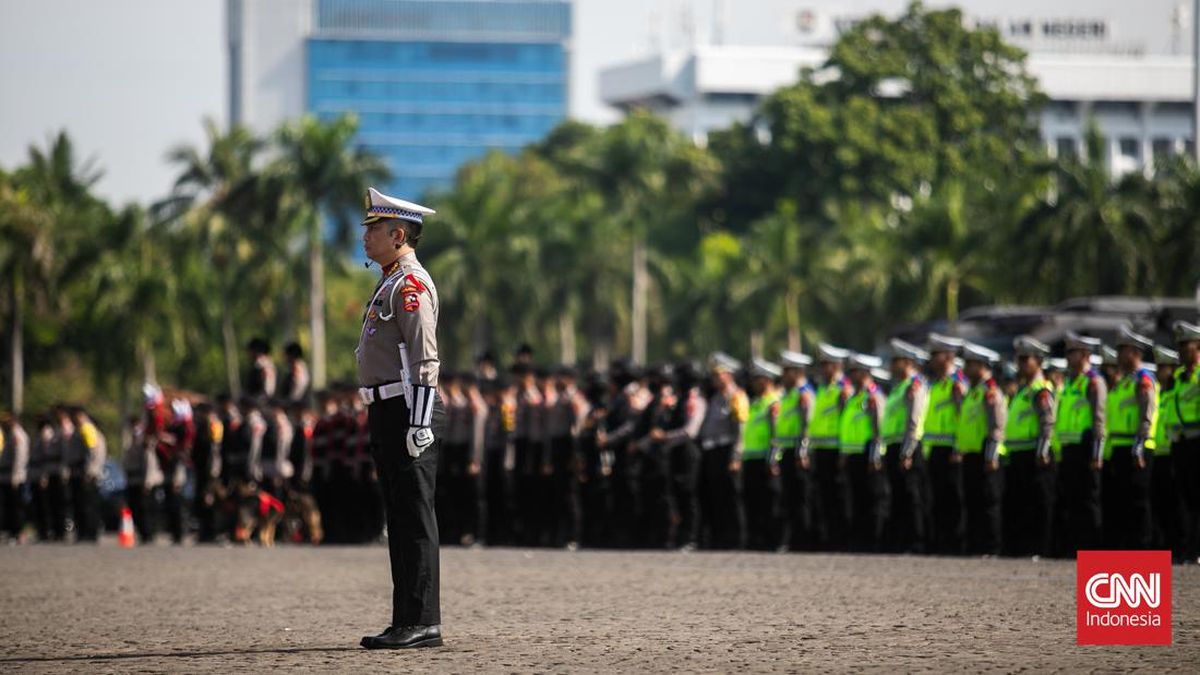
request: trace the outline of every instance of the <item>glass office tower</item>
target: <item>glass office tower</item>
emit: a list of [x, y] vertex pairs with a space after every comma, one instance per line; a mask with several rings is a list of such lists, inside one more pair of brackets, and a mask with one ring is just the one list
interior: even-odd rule
[[571, 8], [567, 0], [318, 0], [315, 7], [313, 31], [307, 42], [307, 108], [320, 117], [334, 117], [344, 112], [356, 112], [360, 121], [360, 141], [386, 158], [396, 178], [388, 188], [396, 195], [418, 200], [429, 190], [449, 187], [459, 166], [493, 148], [514, 151], [541, 138], [566, 116]]

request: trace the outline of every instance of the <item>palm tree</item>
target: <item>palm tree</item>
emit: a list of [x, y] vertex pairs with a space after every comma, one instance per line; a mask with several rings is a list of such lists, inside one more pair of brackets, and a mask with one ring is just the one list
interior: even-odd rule
[[27, 187], [19, 183], [14, 176], [0, 174], [0, 265], [9, 290], [11, 379], [10, 388], [10, 404], [14, 412], [19, 414], [23, 410], [24, 396], [24, 337], [27, 294], [32, 291], [44, 291], [50, 283], [53, 253], [49, 240], [51, 228], [51, 216], [33, 200]]
[[350, 215], [361, 209], [366, 186], [390, 180], [390, 172], [383, 160], [364, 147], [353, 145], [358, 126], [357, 117], [347, 114], [327, 122], [310, 115], [279, 128], [275, 138], [279, 153], [269, 172], [287, 186], [288, 202], [306, 232], [309, 273], [309, 310], [313, 387], [322, 388], [326, 385], [325, 302], [325, 252], [326, 231], [322, 224], [322, 216], [331, 218], [334, 226], [332, 239], [340, 248], [346, 248], [351, 240], [352, 227]]
[[957, 320], [963, 291], [971, 291], [986, 294], [993, 290], [989, 283], [995, 240], [993, 222], [974, 209], [966, 186], [961, 181], [951, 180], [931, 190], [927, 197], [918, 197], [910, 211], [905, 213], [895, 236], [896, 244], [886, 249], [891, 253], [884, 258], [898, 281], [896, 291], [905, 297], [892, 297], [904, 315], [911, 317], [945, 316], [952, 326]]
[[698, 201], [713, 185], [717, 174], [715, 160], [688, 139], [670, 128], [665, 121], [646, 112], [636, 111], [621, 122], [605, 130], [592, 157], [592, 180], [608, 202], [606, 212], [624, 232], [628, 242], [631, 261], [631, 354], [634, 362], [645, 362], [647, 350], [647, 318], [649, 285], [647, 239], [651, 232], [696, 225]]
[[73, 145], [64, 131], [51, 138], [45, 151], [35, 146], [29, 149], [29, 163], [14, 174], [0, 176], [0, 237], [4, 244], [0, 251], [0, 273], [9, 285], [11, 380], [11, 403], [14, 411], [21, 412], [24, 402], [24, 336], [29, 300], [43, 311], [63, 309], [66, 300], [56, 289], [85, 274], [90, 260], [73, 256], [72, 246], [82, 238], [87, 226], [104, 214], [103, 206], [89, 191], [101, 175], [90, 162], [77, 163]]
[[181, 168], [171, 198], [155, 209], [167, 218], [176, 217], [191, 231], [196, 250], [203, 251], [215, 274], [210, 279], [220, 303], [221, 337], [229, 392], [240, 395], [239, 354], [233, 307], [242, 288], [239, 283], [245, 238], [244, 228], [259, 204], [256, 196], [262, 185], [255, 165], [265, 143], [247, 129], [239, 126], [223, 133], [213, 120], [207, 118], [204, 123], [208, 146], [204, 150], [191, 146], [179, 146], [169, 152], [168, 160]]
[[[748, 286], [747, 295], [756, 299], [760, 309], [756, 316], [767, 319], [783, 312], [787, 349], [799, 351], [802, 347], [802, 336], [806, 331], [811, 338], [815, 333], [815, 318], [828, 309], [836, 290], [833, 286], [837, 271], [835, 264], [839, 262], [833, 253], [837, 239], [832, 227], [819, 224], [815, 219], [801, 220], [794, 201], [783, 199], [774, 212], [752, 224], [746, 243], [747, 267], [745, 277]], [[760, 324], [759, 329], [768, 330], [770, 325]]]
[[1192, 158], [1184, 156], [1174, 156], [1159, 165], [1148, 197], [1158, 218], [1154, 249], [1156, 253], [1153, 269], [1157, 276], [1155, 286], [1162, 294], [1188, 296], [1200, 291], [1200, 277], [1197, 272], [1196, 261], [1200, 259], [1200, 172]]
[[457, 342], [477, 354], [492, 342], [496, 329], [504, 329], [509, 322], [491, 299], [503, 299], [504, 309], [520, 306], [520, 317], [529, 318], [531, 289], [537, 280], [538, 243], [537, 232], [527, 226], [529, 209], [545, 206], [526, 197], [520, 158], [494, 151], [460, 169], [453, 191], [435, 199], [439, 225], [425, 245], [429, 248], [428, 263], [443, 297], [459, 299], [465, 320], [462, 324], [466, 332], [458, 336]]
[[1085, 134], [1086, 153], [1083, 157], [1061, 159], [1054, 168], [1051, 186], [1015, 232], [1016, 240], [1010, 244], [1028, 252], [1026, 274], [1044, 288], [1056, 289], [1063, 295], [1140, 293], [1151, 274], [1154, 239], [1146, 227], [1157, 220], [1146, 196], [1145, 179], [1139, 175], [1130, 175], [1115, 181], [1108, 168], [1105, 140], [1092, 124]]
[[182, 279], [181, 260], [169, 256], [170, 233], [164, 223], [151, 224], [143, 208], [130, 206], [106, 221], [98, 231], [103, 245], [95, 251], [97, 262], [82, 285], [82, 312], [78, 319], [92, 338], [93, 373], [98, 382], [112, 375], [117, 379], [122, 417], [128, 409], [130, 386], [140, 366], [143, 381], [157, 382], [155, 340], [181, 330], [183, 326], [179, 316], [178, 288], [188, 283]]

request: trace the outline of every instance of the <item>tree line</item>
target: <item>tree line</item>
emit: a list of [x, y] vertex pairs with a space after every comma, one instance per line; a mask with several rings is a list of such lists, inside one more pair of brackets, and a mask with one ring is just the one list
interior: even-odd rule
[[[1036, 125], [1044, 98], [1021, 53], [993, 30], [967, 28], [958, 9], [931, 11], [916, 3], [897, 19], [869, 18], [842, 34], [824, 64], [762, 100], [751, 119], [696, 142], [640, 110], [606, 128], [569, 120], [520, 153], [491, 152], [462, 167], [450, 189], [414, 198], [435, 208], [418, 251], [440, 288], [442, 354], [448, 368], [465, 368], [480, 351], [530, 343], [544, 362], [601, 363], [625, 354], [643, 362], [692, 357], [718, 348], [741, 355], [807, 348], [817, 338], [869, 349], [895, 324], [956, 316], [962, 308], [991, 303], [1040, 304], [1089, 294], [1193, 295], [1200, 276], [1200, 172], [1186, 156], [1164, 157], [1146, 172], [1112, 175], [1106, 139], [1092, 126], [1075, 153], [1051, 157]], [[94, 195], [98, 167], [78, 159], [65, 133], [31, 149], [26, 164], [0, 173], [0, 313], [7, 325], [6, 406], [20, 409], [28, 381], [31, 405], [93, 397], [120, 408], [145, 378], [205, 391], [237, 391], [245, 341], [259, 334], [279, 344], [297, 338], [311, 354], [315, 384], [353, 377], [353, 345], [374, 275], [354, 266], [364, 187], [389, 182], [386, 163], [355, 144], [356, 120], [345, 116], [334, 119], [301, 118], [264, 137], [206, 122], [207, 143], [170, 151], [176, 188], [154, 204], [113, 206]]]

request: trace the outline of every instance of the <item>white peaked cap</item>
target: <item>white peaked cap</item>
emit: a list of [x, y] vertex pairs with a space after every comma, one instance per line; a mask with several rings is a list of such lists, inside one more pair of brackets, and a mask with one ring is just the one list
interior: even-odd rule
[[381, 193], [374, 188], [368, 188], [366, 199], [366, 215], [364, 223], [372, 222], [376, 220], [392, 218], [406, 220], [417, 223], [422, 223], [424, 216], [435, 214], [435, 210], [415, 203], [388, 196]]

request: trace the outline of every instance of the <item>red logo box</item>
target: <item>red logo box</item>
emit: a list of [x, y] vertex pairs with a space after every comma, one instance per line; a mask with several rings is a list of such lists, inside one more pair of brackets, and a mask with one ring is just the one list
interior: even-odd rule
[[1171, 598], [1171, 556], [1169, 551], [1079, 551], [1077, 558], [1077, 645], [1172, 645]]

